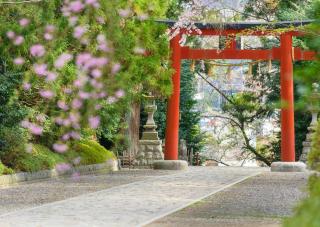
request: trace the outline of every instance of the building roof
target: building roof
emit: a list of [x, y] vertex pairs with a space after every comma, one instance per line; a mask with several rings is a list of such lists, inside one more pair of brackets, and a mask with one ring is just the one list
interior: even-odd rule
[[[196, 22], [195, 25], [200, 29], [213, 29], [217, 28], [222, 29], [238, 29], [236, 30], [248, 29], [263, 26], [269, 28], [273, 28], [273, 29], [290, 27], [292, 26], [297, 27], [306, 25], [311, 23], [315, 20], [301, 20], [297, 21], [290, 21], [270, 22], [258, 22], [260, 21], [252, 22], [234, 22], [216, 23], [212, 23]], [[172, 20], [156, 20], [157, 22], [166, 24], [170, 27], [174, 26], [174, 24], [178, 21]]]

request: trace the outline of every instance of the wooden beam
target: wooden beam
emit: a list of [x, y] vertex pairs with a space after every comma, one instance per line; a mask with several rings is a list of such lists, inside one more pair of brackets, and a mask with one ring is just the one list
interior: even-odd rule
[[[206, 59], [237, 59], [260, 60], [280, 60], [281, 54], [280, 48], [275, 48], [267, 50], [261, 50], [263, 49], [255, 50], [249, 50], [227, 49], [222, 50], [212, 49], [192, 49], [188, 47], [181, 47], [181, 58], [184, 59], [200, 60], [201, 59], [205, 60]], [[294, 48], [294, 60], [315, 60], [316, 56], [314, 52], [310, 51], [303, 51], [299, 48]]]

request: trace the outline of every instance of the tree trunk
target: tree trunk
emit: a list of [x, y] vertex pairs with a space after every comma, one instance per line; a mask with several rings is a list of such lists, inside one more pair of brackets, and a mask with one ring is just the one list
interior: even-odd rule
[[140, 102], [137, 102], [135, 101], [131, 103], [130, 111], [128, 121], [128, 143], [129, 141], [128, 150], [129, 154], [133, 157], [137, 154], [139, 147], [139, 136], [140, 116]]

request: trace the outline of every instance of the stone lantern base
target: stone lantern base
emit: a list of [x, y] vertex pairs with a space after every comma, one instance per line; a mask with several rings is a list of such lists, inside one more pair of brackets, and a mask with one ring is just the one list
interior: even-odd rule
[[139, 166], [149, 166], [151, 167], [155, 161], [164, 159], [164, 155], [162, 151], [162, 145], [161, 140], [140, 140], [139, 143], [139, 150], [136, 156], [134, 163], [134, 165]]

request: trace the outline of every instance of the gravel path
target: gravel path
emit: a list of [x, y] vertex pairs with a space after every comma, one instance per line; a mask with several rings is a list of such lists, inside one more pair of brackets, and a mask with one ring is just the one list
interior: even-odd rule
[[[249, 177], [265, 171], [267, 169], [255, 168], [209, 167], [199, 167], [197, 168], [191, 168], [187, 171], [169, 172], [161, 172], [155, 171], [159, 176], [154, 176], [138, 181], [136, 178], [134, 183], [126, 184], [95, 192], [48, 204], [5, 214], [0, 216], [0, 222], [2, 226], [19, 227], [27, 227], [42, 226], [46, 227], [71, 226], [81, 227], [86, 226], [141, 226], [175, 211], [183, 208], [199, 200], [228, 187]], [[75, 184], [71, 182], [72, 188], [68, 191], [78, 190]], [[61, 189], [55, 189], [57, 194], [64, 193]]]
[[282, 217], [288, 216], [292, 214], [292, 209], [301, 198], [303, 198], [308, 176], [306, 173], [277, 173], [267, 172], [260, 175], [253, 177], [213, 195], [197, 203], [157, 221], [149, 225], [149, 227], [167, 227], [171, 226], [178, 227], [189, 227], [193, 226], [210, 227], [233, 227], [280, 226]]
[[0, 187], [0, 215], [6, 213], [25, 208], [29, 208], [52, 202], [63, 200], [84, 194], [98, 191], [125, 184], [148, 179], [157, 176], [174, 174], [174, 171], [156, 171], [148, 169], [143, 170], [124, 170], [107, 174], [99, 173], [87, 175], [82, 175], [79, 180], [75, 181], [69, 177], [52, 179], [18, 184], [7, 187]]

